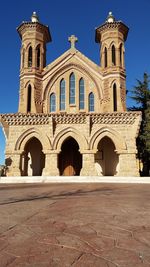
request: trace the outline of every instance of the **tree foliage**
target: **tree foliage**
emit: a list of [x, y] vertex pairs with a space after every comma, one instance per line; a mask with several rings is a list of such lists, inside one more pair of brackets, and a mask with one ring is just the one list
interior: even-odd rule
[[141, 172], [141, 175], [146, 176], [150, 176], [150, 84], [149, 75], [145, 72], [143, 76], [143, 81], [137, 80], [137, 84], [131, 91], [132, 95], [131, 98], [136, 102], [137, 106], [133, 106], [130, 110], [140, 110], [142, 113], [142, 120], [138, 138], [137, 139], [138, 156], [140, 160], [141, 160], [143, 164], [143, 168]]

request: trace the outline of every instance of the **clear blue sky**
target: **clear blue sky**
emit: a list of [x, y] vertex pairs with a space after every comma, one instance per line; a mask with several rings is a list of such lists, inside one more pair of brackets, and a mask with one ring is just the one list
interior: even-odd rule
[[[19, 78], [20, 52], [20, 48], [21, 42], [15, 28], [23, 21], [29, 21], [33, 11], [37, 12], [40, 18], [40, 22], [49, 26], [52, 37], [52, 43], [49, 44], [47, 48], [47, 64], [51, 62], [69, 48], [68, 38], [71, 34], [75, 34], [78, 38], [77, 49], [99, 65], [99, 46], [95, 42], [95, 27], [101, 25], [105, 21], [109, 11], [112, 11], [117, 20], [122, 20], [130, 29], [126, 45], [126, 53], [125, 57], [127, 76], [127, 89], [131, 89], [136, 83], [136, 78], [141, 79], [144, 72], [150, 73], [150, 0], [84, 0], [68, 1], [70, 0], [57, 0], [53, 1], [43, 0], [16, 0], [10, 1], [6, 0], [1, 2], [0, 23], [0, 37], [1, 35], [0, 45], [0, 113], [12, 113], [17, 112], [18, 106]], [[4, 163], [4, 134], [0, 128], [0, 164]], [[130, 106], [131, 102], [127, 98], [127, 105]]]

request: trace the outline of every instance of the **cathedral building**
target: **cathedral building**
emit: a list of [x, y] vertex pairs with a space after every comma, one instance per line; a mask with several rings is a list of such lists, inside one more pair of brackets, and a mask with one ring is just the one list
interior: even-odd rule
[[116, 21], [111, 12], [109, 14], [105, 22], [95, 29], [95, 40], [100, 46], [100, 65], [96, 64], [76, 49], [77, 38], [73, 35], [69, 37], [70, 47], [67, 51], [51, 63], [46, 66], [46, 44], [52, 41], [51, 35], [48, 26], [43, 25], [39, 20], [37, 15], [34, 11], [30, 21], [23, 22], [17, 29], [21, 42], [20, 87], [18, 112], [10, 114], [1, 114], [0, 119], [6, 138], [6, 150], [5, 150], [7, 170], [7, 176], [125, 176], [139, 176], [136, 154], [136, 138], [138, 134], [142, 115], [138, 112], [128, 112], [126, 109], [126, 75], [124, 58], [125, 50], [124, 46], [128, 33], [128, 28], [122, 21]]

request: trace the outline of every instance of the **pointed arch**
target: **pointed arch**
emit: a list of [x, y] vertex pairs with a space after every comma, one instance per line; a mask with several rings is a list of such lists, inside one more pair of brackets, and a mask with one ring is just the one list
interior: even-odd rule
[[79, 110], [83, 110], [84, 108], [85, 102], [84, 104], [85, 98], [85, 91], [84, 84], [84, 80], [82, 77], [79, 81]]
[[16, 151], [20, 151], [23, 152], [25, 147], [25, 146], [30, 139], [34, 137], [38, 139], [41, 142], [43, 150], [51, 150], [52, 148], [51, 143], [48, 136], [38, 129], [32, 128], [27, 130], [22, 134], [21, 134], [19, 138], [17, 140], [15, 145], [15, 149]]
[[92, 91], [89, 95], [89, 100], [88, 98], [89, 104], [89, 112], [94, 112], [95, 109], [94, 104], [95, 106], [94, 99], [94, 94]]
[[28, 51], [28, 67], [32, 67], [32, 46], [29, 46]]
[[39, 68], [40, 68], [41, 62], [41, 48], [40, 43], [38, 46], [37, 44], [36, 51], [36, 67]]
[[66, 98], [66, 86], [65, 81], [63, 78], [60, 82], [60, 110], [65, 110], [65, 108], [66, 102], [65, 104]]
[[105, 47], [104, 50], [104, 67], [106, 68], [108, 65], [107, 52], [107, 47]]
[[115, 67], [116, 63], [116, 49], [114, 44], [113, 44], [111, 49], [112, 53], [112, 63]]
[[104, 127], [100, 129], [94, 133], [90, 140], [89, 147], [90, 145], [89, 149], [94, 150], [96, 153], [98, 145], [101, 139], [105, 137], [107, 137], [111, 139], [114, 144], [115, 147], [117, 151], [124, 150], [126, 150], [126, 145], [125, 141], [120, 135], [118, 132], [109, 127]]
[[[98, 98], [98, 99], [102, 99], [103, 95], [103, 91], [101, 86], [92, 75], [89, 71], [88, 69], [84, 68], [81, 65], [77, 64], [71, 63], [67, 65], [66, 65], [58, 70], [56, 72], [50, 79], [47, 83], [44, 89], [44, 92], [43, 99], [46, 100], [48, 99], [48, 95], [50, 94], [50, 91], [52, 87], [59, 77], [61, 77], [67, 71], [71, 70], [72, 69], [76, 69], [74, 70], [80, 71], [89, 77], [93, 82], [95, 86]], [[47, 101], [46, 103], [48, 104]]]
[[75, 74], [73, 72], [70, 74], [69, 81], [69, 104], [75, 104]]
[[117, 87], [115, 82], [113, 85], [113, 111], [117, 111]]
[[63, 143], [67, 138], [71, 137], [75, 139], [79, 146], [80, 150], [80, 152], [84, 150], [87, 150], [88, 148], [88, 144], [86, 138], [76, 129], [72, 127], [67, 127], [69, 128], [66, 128], [59, 132], [55, 138], [53, 142], [53, 149], [58, 151], [59, 152], [61, 151], [61, 147]]
[[27, 88], [27, 113], [30, 112], [31, 112], [31, 108], [32, 94], [32, 88], [30, 83]]
[[50, 112], [55, 112], [56, 110], [56, 97], [55, 93], [52, 93], [50, 96]]

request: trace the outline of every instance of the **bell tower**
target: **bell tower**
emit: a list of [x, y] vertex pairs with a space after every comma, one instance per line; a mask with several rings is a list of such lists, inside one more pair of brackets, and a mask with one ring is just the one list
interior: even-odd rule
[[111, 112], [116, 111], [121, 112], [126, 110], [126, 75], [125, 66], [124, 53], [125, 51], [124, 44], [127, 38], [129, 28], [121, 21], [116, 21], [114, 16], [113, 16], [112, 12], [109, 12], [108, 16], [105, 23], [100, 26], [96, 28], [95, 41], [100, 44], [100, 54], [101, 70], [104, 77], [104, 103], [105, 101], [104, 110], [106, 112]]
[[42, 75], [43, 69], [46, 65], [46, 44], [51, 41], [51, 37], [48, 26], [41, 24], [37, 15], [36, 12], [33, 12], [30, 22], [23, 22], [17, 29], [17, 30], [22, 41], [21, 52], [20, 76], [20, 86], [19, 103], [19, 107], [18, 112], [25, 113], [40, 113], [43, 111], [42, 92]]

